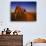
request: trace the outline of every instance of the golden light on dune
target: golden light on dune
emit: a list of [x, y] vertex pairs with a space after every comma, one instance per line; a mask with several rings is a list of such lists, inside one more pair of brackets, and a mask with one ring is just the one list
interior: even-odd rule
[[33, 42], [36, 43], [46, 43], [46, 39], [40, 38], [36, 38], [38, 39], [34, 39]]

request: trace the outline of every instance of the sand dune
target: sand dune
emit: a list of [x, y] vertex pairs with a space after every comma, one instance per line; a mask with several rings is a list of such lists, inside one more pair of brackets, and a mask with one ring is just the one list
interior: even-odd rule
[[38, 38], [36, 39], [34, 39], [33, 42], [36, 43], [46, 43], [46, 39]]

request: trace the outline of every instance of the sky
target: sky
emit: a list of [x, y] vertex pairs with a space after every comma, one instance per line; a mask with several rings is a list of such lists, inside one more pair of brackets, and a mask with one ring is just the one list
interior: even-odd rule
[[15, 10], [16, 6], [19, 6], [25, 9], [29, 12], [35, 12], [36, 10], [36, 2], [13, 2], [15, 1], [11, 2], [11, 9], [14, 10]]
[[[7, 27], [10, 28], [11, 31], [14, 31], [16, 29], [17, 30], [21, 30], [19, 31], [23, 32], [23, 43], [24, 45], [30, 41], [33, 41], [31, 40], [39, 37], [45, 38], [46, 40], [46, 0], [32, 0], [38, 2], [37, 3], [37, 21], [35, 22], [11, 22], [10, 19], [10, 4], [11, 0], [1, 0], [0, 3], [0, 32], [3, 31], [4, 27], [6, 30]], [[12, 1], [13, 1], [14, 0], [12, 0]], [[31, 1], [31, 0], [30, 0], [30, 1]]]

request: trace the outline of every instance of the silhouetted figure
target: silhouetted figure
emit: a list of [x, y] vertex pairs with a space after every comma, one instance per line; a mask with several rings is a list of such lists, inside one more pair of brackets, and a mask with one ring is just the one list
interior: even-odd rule
[[31, 46], [32, 46], [32, 42], [31, 41]]
[[3, 32], [2, 30], [2, 36], [3, 34], [4, 30]]
[[3, 32], [2, 30], [2, 35], [4, 35], [5, 30], [5, 28]]
[[15, 30], [13, 33], [13, 35], [18, 35], [18, 32]]
[[6, 35], [10, 35], [11, 31], [10, 32], [9, 28], [7, 28], [6, 33]]

